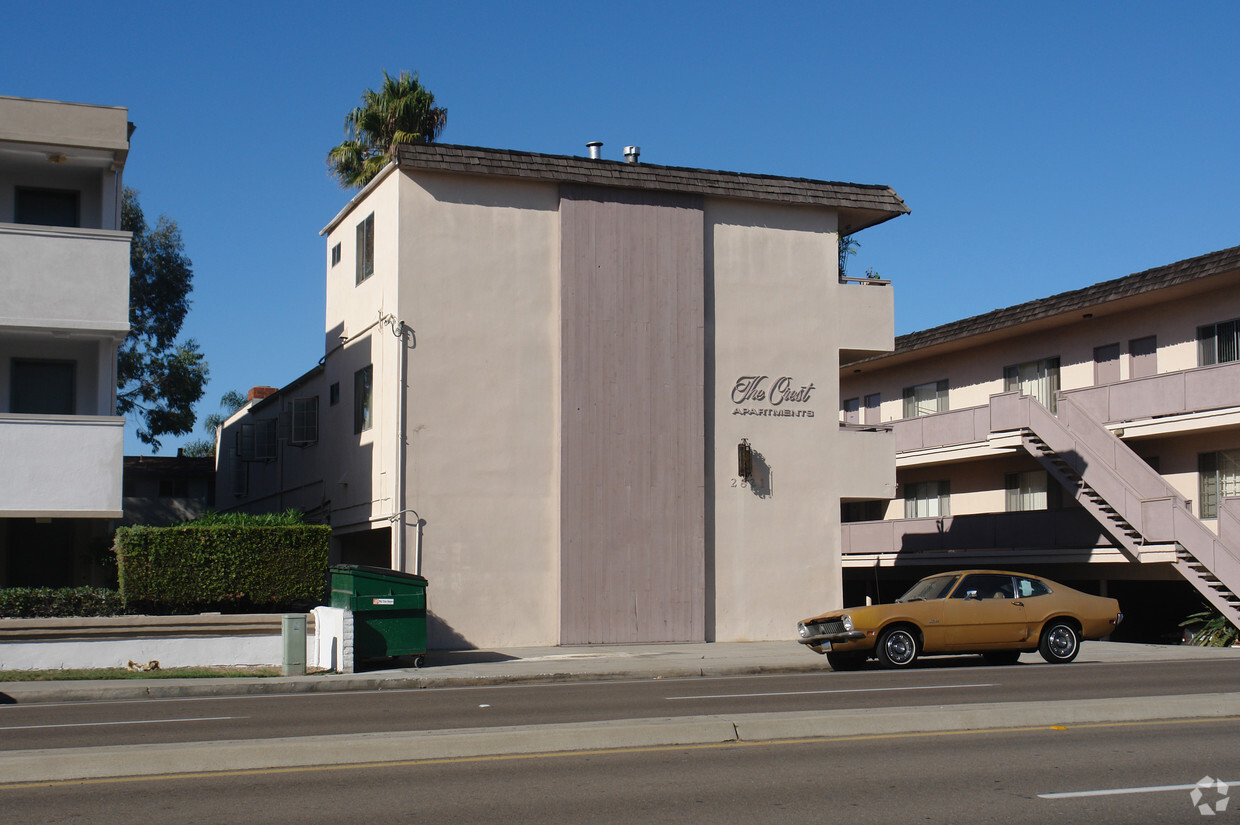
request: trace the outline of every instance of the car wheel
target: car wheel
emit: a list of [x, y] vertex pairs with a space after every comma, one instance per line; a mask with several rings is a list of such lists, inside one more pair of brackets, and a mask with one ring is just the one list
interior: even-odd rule
[[1042, 657], [1049, 663], [1069, 663], [1079, 654], [1080, 636], [1075, 626], [1069, 622], [1062, 620], [1054, 620], [1047, 625], [1043, 631], [1039, 646], [1039, 651]]
[[833, 671], [854, 671], [860, 669], [864, 664], [867, 657], [863, 654], [827, 653], [827, 659], [830, 666]]
[[995, 651], [982, 654], [984, 660], [987, 664], [994, 665], [1011, 665], [1018, 662], [1021, 654], [1021, 651]]
[[919, 653], [919, 642], [914, 631], [906, 627], [896, 627], [887, 630], [880, 636], [876, 649], [877, 658], [882, 666], [888, 668], [903, 668], [912, 665], [915, 661]]

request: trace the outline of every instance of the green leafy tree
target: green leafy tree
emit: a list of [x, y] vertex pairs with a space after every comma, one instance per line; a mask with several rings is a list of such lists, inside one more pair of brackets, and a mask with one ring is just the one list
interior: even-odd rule
[[235, 390], [229, 390], [221, 397], [220, 408], [223, 412], [213, 412], [204, 417], [202, 428], [212, 438], [208, 439], [200, 439], [187, 443], [182, 449], [183, 454], [190, 457], [214, 457], [216, 448], [215, 433], [218, 427], [239, 410], [247, 403], [245, 396]]
[[135, 189], [125, 187], [122, 200], [122, 228], [132, 233], [131, 253], [129, 333], [118, 350], [117, 414], [136, 417], [138, 438], [158, 451], [163, 435], [183, 435], [192, 431], [195, 421], [193, 405], [202, 397], [208, 374], [208, 364], [194, 339], [176, 342], [189, 307], [193, 273], [177, 223], [162, 215], [154, 228], [147, 226]]
[[327, 160], [330, 172], [343, 187], [362, 188], [386, 165], [390, 149], [394, 144], [434, 142], [446, 125], [447, 109], [435, 106], [434, 95], [421, 85], [417, 74], [402, 71], [398, 78], [393, 78], [384, 70], [384, 82], [378, 92], [368, 89], [363, 93], [360, 106], [351, 111], [345, 118], [346, 140], [329, 151]]

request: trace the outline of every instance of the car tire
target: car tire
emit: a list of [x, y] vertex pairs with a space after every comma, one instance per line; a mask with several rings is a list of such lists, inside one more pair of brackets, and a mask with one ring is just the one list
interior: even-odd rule
[[891, 669], [907, 668], [915, 662], [920, 652], [920, 645], [916, 631], [910, 627], [898, 626], [885, 630], [879, 638], [876, 648], [876, 654], [879, 662], [883, 667]]
[[1053, 620], [1044, 627], [1039, 644], [1039, 652], [1047, 663], [1067, 663], [1073, 661], [1079, 653], [1080, 643], [1080, 634], [1075, 625], [1067, 620]]
[[987, 664], [994, 665], [1012, 665], [1018, 662], [1022, 651], [1014, 650], [1010, 651], [995, 651], [982, 654], [983, 659]]
[[854, 671], [860, 669], [864, 664], [867, 657], [863, 654], [827, 653], [826, 656], [831, 669], [838, 672], [845, 671]]

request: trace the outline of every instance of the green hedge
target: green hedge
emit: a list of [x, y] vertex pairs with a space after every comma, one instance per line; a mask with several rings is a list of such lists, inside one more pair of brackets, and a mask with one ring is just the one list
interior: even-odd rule
[[11, 618], [90, 617], [122, 615], [126, 612], [124, 601], [118, 591], [93, 587], [59, 588], [37, 587], [0, 588], [0, 617]]
[[330, 527], [318, 525], [288, 526], [200, 526], [195, 524], [173, 527], [129, 527], [116, 530], [116, 548], [121, 595], [132, 611], [189, 612], [201, 610], [219, 610], [229, 612], [275, 610], [321, 604], [325, 593]]

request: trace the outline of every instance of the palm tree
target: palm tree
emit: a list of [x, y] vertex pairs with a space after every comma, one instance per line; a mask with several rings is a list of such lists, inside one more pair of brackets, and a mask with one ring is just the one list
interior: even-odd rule
[[182, 447], [182, 454], [189, 457], [214, 457], [216, 448], [215, 439], [215, 433], [218, 427], [239, 410], [247, 404], [247, 398], [236, 390], [228, 390], [221, 398], [220, 406], [227, 414], [216, 412], [208, 414], [203, 421], [203, 429], [213, 437], [209, 439], [201, 439], [189, 442]]
[[362, 103], [345, 117], [346, 140], [329, 151], [327, 161], [332, 175], [338, 179], [343, 187], [362, 188], [387, 164], [389, 150], [394, 144], [434, 142], [446, 125], [447, 109], [435, 106], [434, 95], [421, 85], [416, 74], [402, 71], [395, 80], [384, 70], [384, 84], [378, 92], [368, 89], [362, 95]]

